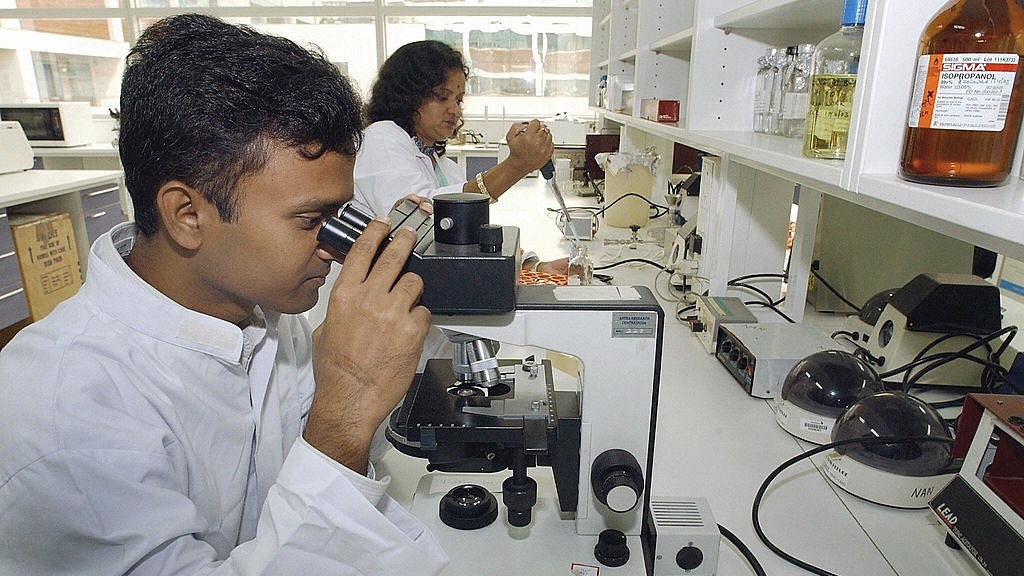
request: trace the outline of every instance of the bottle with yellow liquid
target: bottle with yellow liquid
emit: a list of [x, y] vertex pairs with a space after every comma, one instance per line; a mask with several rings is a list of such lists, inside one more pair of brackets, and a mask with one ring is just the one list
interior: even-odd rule
[[845, 159], [856, 81], [859, 65], [861, 44], [868, 0], [844, 0], [840, 30], [821, 41], [816, 47], [813, 55], [809, 98], [803, 142], [803, 154], [811, 158], [834, 159]]
[[1024, 24], [1024, 9], [1017, 0], [952, 0], [927, 25], [920, 39], [917, 70], [900, 162], [900, 175], [905, 179], [920, 183], [976, 187], [999, 185], [1005, 181], [1011, 170], [1024, 109]]

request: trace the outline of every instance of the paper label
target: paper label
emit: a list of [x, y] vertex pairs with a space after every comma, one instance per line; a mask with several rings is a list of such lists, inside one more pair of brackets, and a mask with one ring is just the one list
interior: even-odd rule
[[1003, 130], [1019, 60], [1018, 54], [965, 53], [961, 54], [940, 54], [920, 55], [908, 123], [909, 127], [961, 130], [992, 131], [997, 132]]

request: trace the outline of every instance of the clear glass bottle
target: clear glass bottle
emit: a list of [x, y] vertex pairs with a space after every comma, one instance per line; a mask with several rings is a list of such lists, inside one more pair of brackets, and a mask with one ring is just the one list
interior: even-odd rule
[[774, 80], [775, 67], [774, 67], [776, 56], [779, 50], [775, 48], [768, 48], [763, 56], [759, 57], [757, 61], [758, 69], [755, 76], [752, 128], [754, 132], [766, 132], [768, 105]]
[[840, 30], [821, 41], [815, 48], [812, 64], [811, 82], [803, 143], [803, 154], [811, 158], [844, 159], [845, 155], [860, 57], [860, 49], [868, 0], [844, 0]]
[[574, 242], [570, 252], [567, 267], [568, 285], [591, 285], [593, 282], [594, 266], [588, 255], [586, 246], [578, 242]]
[[904, 179], [923, 183], [964, 186], [995, 186], [1004, 182], [1011, 170], [1024, 109], [1024, 9], [1017, 0], [952, 0], [927, 25], [920, 39], [918, 64], [898, 172]]
[[813, 44], [802, 44], [797, 47], [797, 54], [783, 81], [782, 94], [780, 132], [783, 136], [791, 138], [802, 138], [804, 134], [804, 129], [808, 105], [810, 80], [812, 60], [815, 47]]
[[789, 46], [778, 52], [773, 60], [773, 73], [772, 84], [768, 101], [768, 109], [766, 118], [765, 133], [777, 135], [781, 134], [783, 86], [785, 80], [796, 57], [797, 51], [797, 46]]

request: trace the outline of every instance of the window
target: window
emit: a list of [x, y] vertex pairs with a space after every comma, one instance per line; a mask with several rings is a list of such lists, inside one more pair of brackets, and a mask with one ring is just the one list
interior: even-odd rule
[[440, 40], [461, 51], [471, 66], [466, 112], [467, 116], [545, 116], [559, 112], [587, 114], [591, 0], [174, 0], [0, 0], [0, 102], [85, 100], [102, 109], [116, 107], [123, 61], [131, 42], [149, 23], [168, 15], [197, 9], [297, 41], [318, 45], [364, 92], [368, 92], [380, 61], [403, 43], [430, 38]]

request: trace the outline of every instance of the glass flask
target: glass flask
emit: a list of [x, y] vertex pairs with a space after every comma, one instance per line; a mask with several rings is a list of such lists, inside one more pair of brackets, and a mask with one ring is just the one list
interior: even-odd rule
[[591, 285], [593, 281], [594, 267], [593, 263], [588, 255], [586, 246], [580, 243], [574, 243], [568, 261], [568, 285]]

